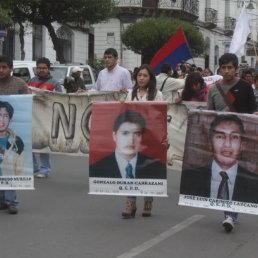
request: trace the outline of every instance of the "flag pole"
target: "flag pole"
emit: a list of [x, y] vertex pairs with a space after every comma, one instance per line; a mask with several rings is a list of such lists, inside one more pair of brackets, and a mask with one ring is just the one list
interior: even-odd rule
[[196, 65], [194, 59], [195, 58], [192, 58], [193, 64]]

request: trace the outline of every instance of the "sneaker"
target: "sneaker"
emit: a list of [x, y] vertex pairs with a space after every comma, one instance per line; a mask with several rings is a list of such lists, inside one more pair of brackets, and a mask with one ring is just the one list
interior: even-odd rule
[[224, 228], [226, 232], [231, 232], [233, 230], [234, 226], [233, 220], [229, 215], [222, 223], [222, 225]]
[[9, 205], [8, 208], [8, 213], [11, 214], [17, 214], [18, 213], [18, 209], [17, 206], [13, 205]]
[[49, 177], [48, 176], [48, 174], [37, 173], [35, 176], [37, 178], [41, 178], [41, 179]]

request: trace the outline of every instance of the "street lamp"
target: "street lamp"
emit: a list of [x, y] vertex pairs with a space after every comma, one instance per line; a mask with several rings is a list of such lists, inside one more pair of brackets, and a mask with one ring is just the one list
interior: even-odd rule
[[246, 8], [247, 9], [251, 10], [255, 8], [254, 7], [252, 1], [250, 0], [250, 1]]
[[[251, 10], [255, 8], [253, 4], [252, 0], [249, 0], [249, 2], [246, 8], [247, 9]], [[244, 5], [245, 3], [245, 1], [239, 0], [237, 2], [237, 6], [238, 8]]]

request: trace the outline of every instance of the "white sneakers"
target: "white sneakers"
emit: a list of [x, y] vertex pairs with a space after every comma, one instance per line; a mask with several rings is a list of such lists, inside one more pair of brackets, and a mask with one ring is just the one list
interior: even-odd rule
[[226, 232], [231, 232], [233, 230], [234, 226], [233, 220], [229, 215], [222, 223], [222, 225], [224, 228]]
[[48, 176], [48, 174], [38, 173], [34, 174], [34, 177], [39, 178], [47, 178]]

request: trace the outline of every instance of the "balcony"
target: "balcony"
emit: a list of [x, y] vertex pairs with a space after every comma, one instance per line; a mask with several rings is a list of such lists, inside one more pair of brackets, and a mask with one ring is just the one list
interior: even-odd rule
[[236, 19], [231, 17], [225, 17], [225, 27], [224, 34], [227, 36], [232, 36], [233, 34], [234, 29], [236, 24]]
[[205, 24], [204, 24], [206, 28], [211, 29], [215, 28], [217, 25], [217, 10], [210, 8], [205, 8]]
[[119, 17], [125, 19], [125, 17], [133, 19], [134, 21], [138, 18], [147, 17], [155, 17], [157, 14], [169, 17], [173, 17], [185, 20], [191, 22], [195, 21], [198, 17], [199, 13], [199, 0], [115, 0], [116, 5], [118, 8]]

